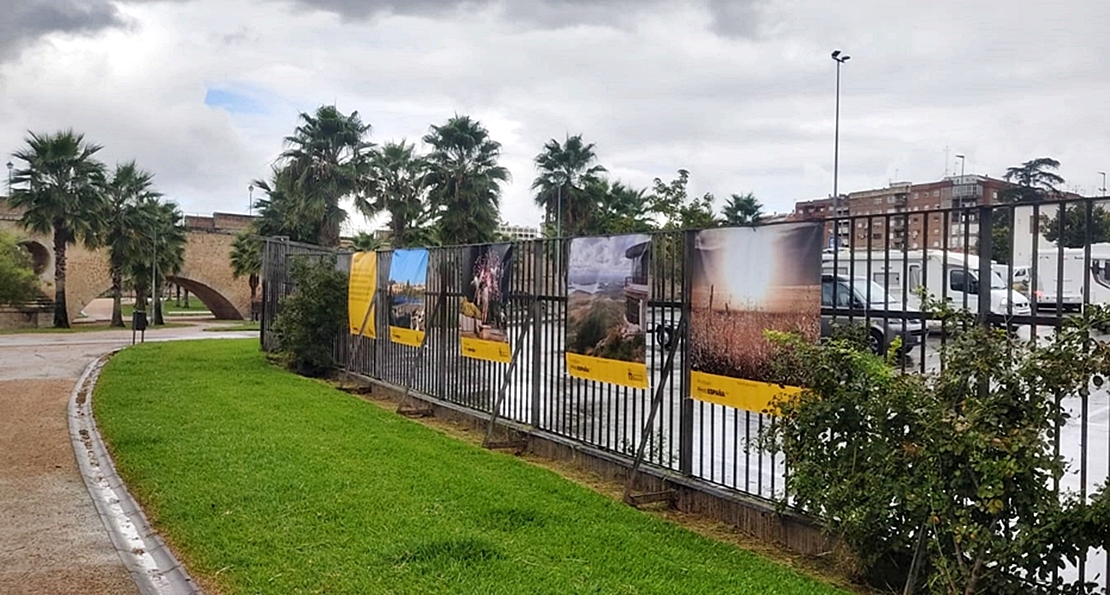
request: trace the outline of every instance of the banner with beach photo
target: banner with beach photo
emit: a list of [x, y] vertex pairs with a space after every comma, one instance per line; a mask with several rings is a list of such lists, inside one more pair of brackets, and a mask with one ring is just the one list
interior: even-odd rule
[[507, 363], [511, 361], [511, 351], [508, 340], [507, 326], [508, 322], [507, 302], [512, 262], [512, 245], [507, 243], [471, 246], [463, 248], [462, 261], [463, 298], [460, 305], [459, 320], [461, 354], [465, 357]]
[[395, 343], [416, 347], [423, 346], [425, 331], [425, 304], [428, 267], [428, 251], [422, 248], [417, 249], [396, 249], [391, 254], [388, 282], [389, 324], [390, 340]]
[[370, 338], [376, 338], [374, 301], [377, 285], [377, 252], [356, 252], [352, 256], [349, 274], [348, 299], [348, 318], [350, 334], [359, 335], [361, 330], [361, 335]]
[[763, 333], [768, 330], [798, 333], [814, 341], [820, 337], [821, 252], [823, 229], [819, 222], [753, 227], [709, 229], [695, 232], [694, 248], [687, 261], [691, 284], [691, 306], [689, 336], [691, 398], [751, 411], [766, 412], [776, 396], [801, 391], [795, 387], [784, 387], [770, 382], [770, 364], [775, 349]]
[[573, 377], [644, 389], [648, 388], [648, 375], [645, 362], [647, 311], [651, 249], [651, 237], [644, 234], [575, 238], [570, 241], [568, 267], [566, 361], [568, 372]]

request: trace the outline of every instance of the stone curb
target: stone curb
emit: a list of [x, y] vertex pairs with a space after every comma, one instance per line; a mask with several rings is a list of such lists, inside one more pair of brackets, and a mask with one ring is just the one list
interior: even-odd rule
[[130, 494], [118, 475], [91, 413], [91, 396], [100, 371], [110, 356], [120, 350], [116, 349], [101, 356], [86, 367], [73, 389], [68, 403], [68, 422], [71, 440], [82, 477], [117, 552], [142, 595], [190, 595], [202, 593], [181, 564], [151, 527], [147, 518]]

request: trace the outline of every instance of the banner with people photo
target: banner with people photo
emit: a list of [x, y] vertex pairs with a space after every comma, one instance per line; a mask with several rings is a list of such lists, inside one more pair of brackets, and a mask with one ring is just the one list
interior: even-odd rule
[[566, 362], [568, 371], [573, 377], [644, 389], [649, 385], [645, 361], [647, 313], [651, 248], [651, 238], [643, 233], [616, 236], [575, 238], [570, 241], [568, 264]]
[[459, 318], [461, 352], [463, 356], [477, 359], [507, 363], [511, 361], [511, 351], [508, 340], [507, 327], [508, 320], [507, 301], [511, 271], [512, 245], [507, 243], [464, 247], [462, 260], [463, 298], [460, 305]]
[[753, 227], [709, 229], [695, 232], [694, 248], [687, 262], [691, 284], [691, 305], [689, 333], [691, 395], [694, 399], [757, 412], [769, 411], [772, 402], [778, 395], [796, 393], [802, 389], [771, 383], [771, 361], [776, 350], [764, 333], [769, 330], [797, 333], [816, 342], [820, 335], [821, 252], [823, 229], [819, 222]]
[[349, 276], [348, 299], [348, 317], [350, 334], [360, 335], [371, 338], [376, 338], [374, 303], [377, 285], [377, 252], [357, 252], [352, 255]]
[[395, 343], [416, 347], [423, 347], [425, 331], [425, 302], [428, 271], [428, 250], [421, 249], [398, 249], [393, 251], [391, 255], [388, 280], [389, 328], [390, 340]]

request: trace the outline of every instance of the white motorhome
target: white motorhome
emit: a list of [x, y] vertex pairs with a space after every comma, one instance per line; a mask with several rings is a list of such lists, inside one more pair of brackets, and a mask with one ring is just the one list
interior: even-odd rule
[[1030, 304], [1027, 298], [1019, 292], [1007, 287], [1006, 281], [992, 269], [987, 291], [982, 291], [979, 276], [979, 258], [974, 255], [939, 250], [889, 251], [856, 251], [842, 250], [837, 253], [828, 251], [823, 254], [823, 273], [839, 275], [843, 276], [866, 277], [883, 287], [899, 302], [905, 295], [907, 304], [917, 306], [915, 296], [923, 288], [926, 293], [937, 298], [942, 298], [954, 307], [977, 313], [981, 294], [989, 297], [991, 313], [1005, 316], [1030, 314]]
[[1100, 304], [1110, 303], [1110, 275], [1107, 271], [1107, 263], [1110, 263], [1110, 243], [1091, 244], [1090, 263], [1084, 267], [1085, 255], [1085, 248], [1065, 248], [1061, 250], [1055, 248], [1041, 249], [1037, 255], [1037, 277], [1033, 288], [1039, 307], [1044, 308], [1079, 309], [1083, 305], [1084, 284], [1089, 285], [1089, 303]]

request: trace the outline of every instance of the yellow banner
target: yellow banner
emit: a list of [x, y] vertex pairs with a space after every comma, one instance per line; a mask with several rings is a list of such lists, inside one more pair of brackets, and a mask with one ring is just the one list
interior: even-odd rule
[[760, 413], [773, 413], [772, 402], [782, 395], [795, 395], [801, 392], [801, 388], [728, 377], [700, 372], [691, 371], [691, 395], [693, 399]]
[[649, 387], [646, 365], [642, 363], [600, 358], [567, 352], [566, 357], [567, 370], [572, 377], [609, 383], [635, 388], [645, 389]]
[[511, 350], [508, 342], [492, 341], [462, 336], [461, 338], [461, 353], [464, 357], [506, 363], [511, 362]]
[[358, 335], [365, 319], [366, 325], [362, 335], [371, 338], [376, 338], [374, 302], [377, 283], [377, 252], [357, 252], [352, 255], [349, 280], [348, 319], [351, 334]]
[[425, 333], [421, 331], [401, 327], [389, 326], [390, 336], [390, 340], [395, 343], [416, 347], [422, 347]]

